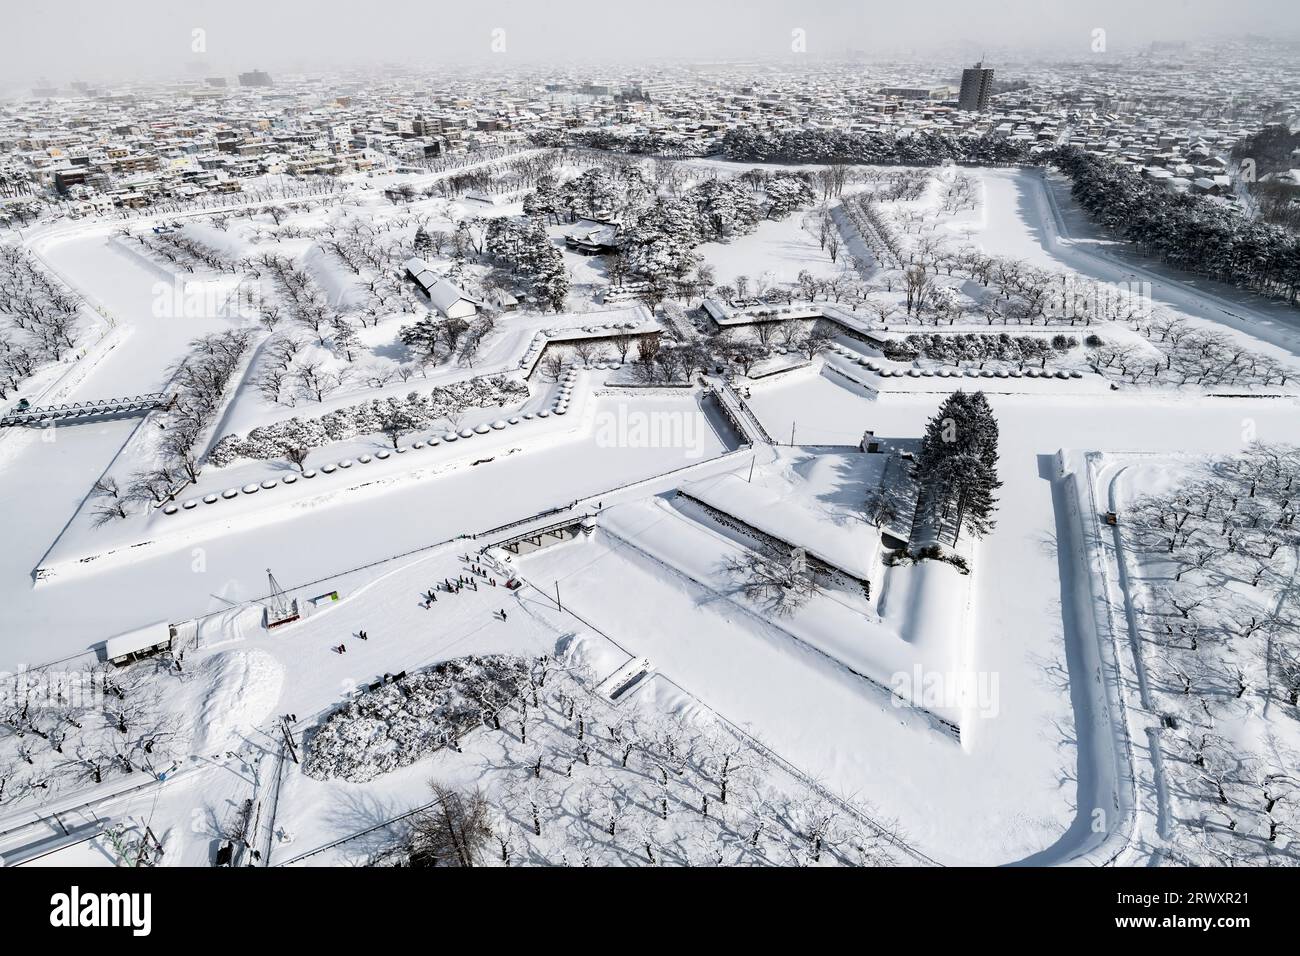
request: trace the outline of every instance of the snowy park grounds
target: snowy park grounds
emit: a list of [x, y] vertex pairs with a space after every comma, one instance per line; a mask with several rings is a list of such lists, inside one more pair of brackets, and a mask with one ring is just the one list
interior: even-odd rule
[[[287, 585], [326, 579], [464, 534], [479, 532], [592, 497], [681, 468], [705, 468], [735, 440], [720, 417], [703, 413], [695, 395], [591, 398], [609, 414], [577, 436], [565, 432], [573, 414], [528, 423], [549, 436], [530, 450], [475, 466], [471, 462], [491, 455], [468, 451], [475, 443], [510, 442], [510, 429], [467, 440], [465, 453], [454, 444], [421, 449], [284, 485], [167, 514], [158, 509], [146, 521], [167, 535], [125, 559], [99, 567], [92, 561], [69, 575], [59, 573], [21, 592], [10, 612], [41, 615], [46, 599], [61, 603], [79, 594], [62, 629], [45, 616], [21, 628], [29, 642], [9, 645], [12, 663], [49, 661], [79, 651], [96, 639], [138, 623], [138, 613], [111, 600], [115, 592], [163, 577], [169, 584], [158, 597], [160, 615], [180, 622], [266, 593], [265, 564], [257, 555], [282, 553], [273, 566]], [[670, 423], [697, 421], [690, 446], [646, 440], [635, 444], [609, 444], [599, 422], [618, 423], [621, 406], [638, 416], [656, 415]], [[510, 493], [481, 494], [485, 474]], [[588, 456], [600, 466], [574, 472], [574, 456]], [[462, 464], [440, 473], [436, 464], [443, 449], [456, 454], [441, 459]], [[73, 451], [68, 439], [37, 448], [48, 452]], [[287, 512], [276, 506], [285, 494], [300, 495]], [[46, 513], [38, 507], [26, 513], [29, 521], [39, 521]], [[355, 534], [357, 520], [373, 529], [368, 535]], [[277, 543], [288, 540], [301, 543], [285, 553]], [[40, 555], [11, 556], [40, 564]], [[26, 433], [19, 439], [39, 442], [36, 433]], [[373, 478], [376, 469], [387, 474], [387, 482]], [[221, 482], [220, 490], [243, 486]], [[360, 484], [356, 493], [336, 494]]]
[[[573, 391], [550, 387], [514, 409], [491, 408], [464, 415], [456, 432], [444, 427], [408, 435], [396, 448], [382, 438], [333, 443], [310, 456], [301, 472], [286, 462], [243, 462], [209, 470], [176, 502], [99, 529], [83, 513], [80, 524], [66, 529], [39, 567], [42, 581], [94, 564], [96, 572], [106, 561], [139, 556], [141, 548], [178, 547], [246, 528], [289, 519], [302, 512], [328, 506], [331, 501], [375, 495], [462, 469], [491, 466], [498, 458], [595, 440], [596, 423], [601, 414], [612, 415], [618, 401], [594, 397], [588, 375], [575, 376]], [[666, 398], [644, 406], [645, 414], [695, 415], [699, 406], [689, 397], [675, 402]]]
[[[739, 862], [804, 862], [807, 847], [782, 831], [786, 816], [822, 812], [836, 818], [835, 829], [874, 832], [854, 816], [855, 808], [822, 796], [654, 669], [624, 691], [622, 683], [643, 669], [620, 646], [558, 609], [548, 596], [530, 587], [513, 594], [482, 584], [478, 590], [442, 595], [428, 612], [419, 606], [419, 591], [394, 601], [384, 631], [435, 628], [423, 650], [437, 660], [485, 653], [556, 657], [537, 697], [526, 691], [523, 708], [510, 705], [499, 713], [499, 728], [489, 721], [429, 756], [380, 775], [366, 786], [288, 766], [279, 795], [280, 814], [294, 822], [293, 845], [276, 849], [272, 862], [308, 864], [362, 862], [389, 846], [402, 824], [385, 823], [429, 802], [428, 782], [481, 789], [490, 795], [512, 863], [648, 863], [645, 842], [674, 862]], [[708, 791], [696, 763], [731, 753], [730, 799], [707, 812], [699, 802]], [[371, 641], [386, 640], [376, 629], [366, 643], [347, 641], [348, 653], [326, 664], [332, 670], [349, 674], [372, 654]], [[341, 605], [334, 620], [319, 619], [330, 634], [344, 633], [350, 621], [363, 622], [368, 600], [351, 611]], [[417, 579], [410, 570], [376, 586], [388, 592]], [[654, 748], [666, 736], [682, 749], [675, 757]], [[429, 576], [448, 569], [447, 561], [425, 563]], [[756, 821], [765, 832], [757, 846], [749, 842]], [[824, 861], [854, 858], [845, 846]], [[534, 831], [533, 805], [538, 805], [541, 834]], [[499, 621], [493, 610], [501, 603], [508, 617]], [[329, 845], [355, 833], [364, 835], [334, 847]], [[900, 851], [879, 849], [882, 861]], [[669, 766], [671, 782], [654, 768]], [[561, 703], [566, 692], [573, 700], [568, 710]]]
[[[1035, 169], [894, 170], [828, 198], [829, 220], [802, 209], [694, 248], [737, 302], [720, 321], [699, 308], [703, 293], [648, 304], [620, 301], [608, 257], [575, 254], [554, 208], [540, 236], [570, 284], [522, 283], [519, 263], [482, 254], [491, 220], [517, 222], [524, 206], [515, 189], [494, 205], [436, 194], [437, 177], [388, 177], [294, 208], [131, 222], [130, 236], [104, 224], [50, 227], [26, 241], [35, 258], [78, 295], [88, 322], [66, 357], [25, 384], [35, 404], [176, 389], [184, 360], [222, 353], [190, 464], [150, 501], [107, 492], [160, 463], [174, 422], [166, 413], [0, 433], [0, 489], [9, 544], [0, 555], [0, 670], [112, 676], [131, 688], [82, 720], [55, 706], [0, 738], [0, 856], [107, 864], [138, 840], [156, 840], [167, 864], [209, 865], [223, 840], [246, 841], [242, 862], [313, 865], [398, 862], [436, 783], [485, 796], [498, 835], [485, 862], [552, 864], [1059, 864], [1261, 861], [1288, 849], [1296, 708], [1271, 694], [1282, 613], [1296, 574], [1294, 544], [1279, 545], [1266, 571], [1215, 552], [1173, 588], [1177, 567], [1134, 538], [1128, 515], [1258, 445], [1300, 444], [1295, 317], [1136, 263], [1082, 229], [1059, 182]], [[984, 392], [1000, 427], [997, 527], [926, 559], [911, 554], [915, 500], [909, 454], [941, 401], [956, 389]], [[545, 690], [507, 693], [469, 724], [411, 717], [389, 677], [475, 658], [554, 668]], [[981, 280], [933, 265], [934, 313], [908, 306], [903, 266], [871, 253], [843, 206], [869, 190], [902, 260], [965, 244], [1005, 261]], [[419, 230], [428, 264], [476, 297], [527, 288], [531, 299], [453, 336], [398, 268]], [[1011, 307], [1073, 281], [1106, 288], [1144, 282], [1151, 316], [1050, 316]], [[391, 719], [356, 724], [361, 772], [304, 773], [314, 736], [364, 693]], [[774, 610], [737, 570], [771, 547], [807, 561], [823, 585], [795, 607]], [[178, 627], [172, 655], [110, 670], [96, 649], [146, 617]], [[724, 190], [747, 166], [697, 161], [642, 174], [646, 191]], [[1215, 588], [1216, 637], [1202, 621], [1203, 654], [1164, 601]], [[267, 631], [268, 566], [302, 610], [298, 621]], [[897, 514], [874, 524], [862, 507], [873, 489], [897, 496]], [[81, 841], [53, 832], [41, 808], [95, 830]], [[689, 357], [656, 373], [640, 350]], [[590, 170], [572, 157], [552, 170], [564, 181]], [[353, 324], [325, 322], [322, 303], [346, 311]], [[753, 305], [759, 287], [775, 286], [786, 298]], [[390, 767], [397, 740], [424, 742]], [[501, 575], [474, 567], [510, 555]], [[774, 308], [780, 330], [750, 320]], [[435, 590], [464, 576], [478, 586]], [[382, 198], [404, 181], [412, 196]]]
[[[1133, 800], [1124, 800], [1135, 840], [1156, 842], [1165, 861], [1185, 865], [1273, 865], [1287, 860], [1297, 841], [1293, 776], [1300, 740], [1293, 718], [1300, 671], [1294, 639], [1292, 587], [1300, 556], [1287, 519], [1291, 486], [1267, 445], [1236, 455], [1100, 453], [1070, 455], [1063, 464], [1072, 471], [1095, 595], [1107, 613], [1096, 615], [1096, 628], [1110, 645], [1120, 694], [1118, 717], [1127, 724], [1132, 748], [1146, 759], [1134, 762]], [[1106, 508], [1121, 517], [1114, 526], [1087, 519]], [[1281, 522], [1270, 513], [1280, 507]]]
[[[780, 864], [891, 863], [909, 859], [889, 828], [855, 805], [822, 790], [666, 678], [555, 605], [551, 598], [529, 586], [513, 592], [472, 568], [456, 543], [384, 576], [314, 616], [269, 635], [247, 614], [209, 619], [183, 639], [183, 670], [143, 662], [113, 676], [128, 683], [130, 733], [109, 730], [106, 744], [87, 731], [77, 741], [77, 759], [49, 761], [47, 806], [68, 808], [62, 817], [74, 840], [32, 812], [33, 793], [6, 807], [0, 850], [23, 862], [111, 866], [116, 852], [142, 838], [147, 819], [166, 865], [210, 865], [220, 843], [243, 835], [264, 865], [364, 863], [391, 849], [410, 825], [410, 812], [429, 805], [429, 782], [480, 788], [493, 800], [512, 863], [595, 863], [664, 862]], [[487, 721], [443, 743], [431, 718], [432, 752], [399, 757], [401, 765], [352, 783], [318, 767], [312, 777], [303, 773], [314, 735], [334, 711], [395, 673], [412, 673], [437, 662], [485, 654], [551, 659], [531, 711], [502, 710], [497, 728]], [[138, 734], [137, 723], [155, 735], [161, 780], [111, 769], [111, 747]], [[105, 780], [87, 788], [67, 765], [97, 765], [103, 747]], [[462, 576], [478, 585], [450, 594], [439, 583]], [[434, 588], [439, 600], [426, 606], [425, 591]], [[286, 746], [283, 727], [288, 726], [296, 743]]]
[[806, 229], [799, 215], [782, 221], [766, 221], [759, 224], [753, 233], [730, 243], [705, 243], [699, 251], [721, 276], [730, 277], [736, 274], [770, 275], [774, 283], [793, 283], [800, 271], [807, 270], [818, 276], [831, 277], [840, 271], [839, 266], [829, 260], [819, 247], [815, 236]]
[[[1087, 623], [1092, 614], [1076, 588], [1087, 585], [1089, 571], [1082, 562], [1082, 532], [1075, 529], [1069, 488], [1058, 480], [1057, 449], [1158, 449], [1216, 454], [1240, 451], [1243, 423], [1264, 442], [1296, 443], [1300, 429], [1291, 400], [1154, 400], [1112, 395], [1105, 415], [1086, 397], [1044, 399], [992, 395], [1003, 431], [1003, 497], [1018, 504], [1014, 513], [1004, 512], [997, 533], [979, 543], [973, 579], [975, 673], [997, 676], [999, 716], [962, 729], [965, 753], [949, 770], [958, 776], [964, 807], [985, 798], [983, 824], [967, 829], [966, 847], [989, 839], [1042, 862], [1074, 858], [1102, 844], [1090, 829], [1092, 808], [1112, 805], [1108, 790], [1121, 786], [1114, 778], [1115, 729], [1093, 695], [1060, 694], [1087, 665]], [[846, 444], [862, 437], [856, 426], [868, 413], [878, 435], [914, 435], [929, 407], [924, 399], [882, 394], [875, 402], [822, 376], [753, 388], [750, 404], [774, 435], [788, 435], [795, 424], [797, 440], [813, 444]], [[864, 769], [849, 778], [865, 800], [879, 800]], [[928, 797], [913, 795], [913, 808], [954, 790], [937, 785]], [[1012, 807], [1000, 785], [1010, 778], [1021, 799]], [[823, 761], [842, 762], [842, 750], [827, 746]], [[935, 821], [963, 813], [960, 807], [934, 811]], [[919, 826], [899, 810], [902, 825], [915, 837]], [[1022, 773], [1031, 764], [1045, 771], [1037, 780]], [[1063, 748], [1079, 766], [1060, 763]], [[820, 747], [823, 741], [811, 734], [809, 747]], [[1045, 840], [1034, 846], [1035, 831]]]

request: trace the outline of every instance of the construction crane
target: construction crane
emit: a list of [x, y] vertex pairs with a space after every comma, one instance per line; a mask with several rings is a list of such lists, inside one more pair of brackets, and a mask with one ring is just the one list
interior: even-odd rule
[[297, 598], [290, 598], [282, 586], [278, 583], [269, 567], [267, 571], [270, 591], [269, 597], [266, 604], [266, 627], [269, 629], [298, 620], [300, 616]]

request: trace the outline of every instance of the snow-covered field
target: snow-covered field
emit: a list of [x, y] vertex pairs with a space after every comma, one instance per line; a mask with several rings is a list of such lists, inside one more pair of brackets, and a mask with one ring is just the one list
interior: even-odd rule
[[843, 272], [844, 263], [834, 263], [819, 246], [816, 234], [805, 225], [802, 216], [796, 215], [780, 221], [761, 221], [753, 233], [728, 243], [705, 243], [697, 249], [715, 269], [720, 281], [731, 282], [739, 275], [747, 275], [753, 280], [765, 279], [770, 284], [793, 284], [801, 271], [808, 271], [819, 277], [829, 277]]
[[[1132, 863], [1240, 858], [1224, 834], [1204, 835], [1214, 807], [1176, 756], [1164, 718], [1176, 711], [1184, 744], [1195, 715], [1170, 676], [1161, 687], [1142, 675], [1153, 660], [1114, 623], [1152, 612], [1170, 569], [1155, 558], [1108, 550], [1104, 477], [1127, 505], [1254, 445], [1300, 445], [1296, 384], [1253, 388], [1254, 398], [1092, 370], [1080, 340], [1054, 358], [1076, 378], [949, 376], [868, 372], [858, 358], [905, 370], [847, 334], [809, 361], [768, 359], [770, 377], [733, 376], [745, 400], [723, 398], [723, 376], [687, 372], [674, 387], [645, 388], [606, 355], [569, 379], [521, 370], [541, 332], [591, 324], [605, 264], [564, 250], [572, 312], [502, 312], [470, 357], [439, 349], [415, 372], [397, 330], [431, 311], [345, 250], [323, 251], [360, 218], [407, 242], [416, 227], [450, 231], [474, 217], [518, 215], [515, 201], [484, 212], [438, 197], [394, 207], [369, 194], [354, 204], [186, 225], [184, 234], [237, 264], [274, 248], [332, 303], [376, 311], [351, 356], [324, 331], [292, 360], [344, 378], [328, 395], [268, 391], [259, 380], [276, 335], [214, 295], [181, 316], [156, 314], [167, 261], [100, 226], [36, 232], [29, 247], [114, 328], [102, 352], [87, 351], [60, 402], [162, 391], [198, 336], [246, 327], [255, 338], [209, 425], [210, 440], [485, 376], [513, 376], [519, 401], [465, 408], [396, 436], [371, 430], [314, 444], [300, 469], [274, 454], [206, 464], [169, 511], [151, 506], [96, 524], [94, 482], [146, 467], [166, 420], [153, 416], [0, 432], [0, 489], [7, 545], [0, 553], [0, 667], [120, 675], [132, 708], [127, 732], [109, 705], [74, 723], [61, 702], [30, 720], [0, 706], [0, 853], [68, 862], [110, 861], [151, 832], [168, 864], [207, 865], [235, 830], [249, 843], [244, 862], [320, 864], [386, 861], [438, 784], [483, 791], [494, 812], [491, 860], [513, 863]], [[1067, 194], [1035, 170], [973, 170], [970, 203], [945, 209], [945, 181], [887, 207], [908, 245], [934, 232], [1030, 267], [1101, 283], [1148, 281], [1156, 308], [1285, 367], [1296, 366], [1300, 320], [1132, 264], [1075, 228]], [[862, 516], [870, 488], [904, 483], [905, 460], [857, 450], [865, 435], [909, 449], [950, 390], [985, 388], [1000, 429], [997, 527], [959, 549], [970, 574], [942, 561], [887, 561], [912, 515], [876, 526]], [[328, 715], [376, 682], [471, 655], [512, 655], [567, 671], [530, 704], [522, 691], [442, 743], [438, 716], [416, 729], [430, 747], [385, 773], [305, 774], [301, 761]], [[697, 250], [722, 284], [742, 275], [769, 286], [844, 275], [799, 213]], [[1295, 707], [1244, 692], [1213, 715], [1217, 754], [1295, 752]], [[827, 583], [792, 610], [775, 611], [738, 580], [737, 567], [775, 541], [816, 563]], [[95, 659], [110, 635], [163, 618], [179, 627], [172, 656], [113, 670]], [[117, 825], [60, 849], [36, 815], [40, 807]], [[262, 627], [268, 567], [309, 614], [273, 632]], [[1102, 336], [1163, 355], [1147, 334], [1119, 321]], [[1292, 837], [1267, 834], [1268, 814], [1251, 809], [1251, 837], [1284, 854]], [[1263, 771], [1230, 784], [1278, 797], [1280, 784]], [[1272, 570], [1278, 608], [1294, 593], [1294, 575]], [[720, 754], [736, 761], [729, 800], [720, 800]], [[845, 291], [842, 307], [872, 323], [871, 308]], [[478, 289], [489, 269], [470, 260], [460, 274]], [[969, 318], [962, 324], [890, 331], [981, 332]], [[626, 306], [603, 321], [645, 321], [645, 308]], [[228, 280], [197, 271], [193, 280], [214, 291]], [[440, 270], [453, 268], [450, 251], [428, 254]], [[1228, 681], [1232, 659], [1206, 666]], [[1275, 639], [1295, 643], [1293, 617]], [[967, 281], [971, 304], [990, 291]], [[874, 283], [890, 272], [867, 262]]]

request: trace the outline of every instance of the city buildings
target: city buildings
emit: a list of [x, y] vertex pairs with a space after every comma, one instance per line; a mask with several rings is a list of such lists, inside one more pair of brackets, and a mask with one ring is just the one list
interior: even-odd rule
[[973, 112], [983, 112], [987, 110], [992, 89], [994, 70], [990, 68], [985, 68], [980, 61], [974, 67], [963, 70], [959, 97], [959, 108], [964, 111]]
[[338, 176], [378, 170], [414, 172], [490, 150], [518, 150], [540, 142], [562, 144], [586, 134], [651, 141], [658, 155], [682, 157], [717, 155], [728, 132], [738, 130], [777, 135], [796, 131], [876, 136], [888, 140], [924, 134], [1003, 137], [1040, 150], [1070, 144], [1129, 166], [1168, 189], [1214, 194], [1223, 202], [1236, 202], [1230, 182], [1232, 146], [1269, 124], [1300, 122], [1300, 86], [1283, 47], [1231, 42], [1185, 49], [1176, 59], [1160, 51], [1108, 56], [1092, 62], [1057, 64], [999, 57], [998, 83], [984, 63], [963, 71], [952, 62], [904, 61], [865, 65], [857, 61], [815, 61], [758, 68], [752, 63], [664, 64], [598, 71], [560, 66], [467, 74], [451, 80], [413, 69], [376, 77], [358, 72], [305, 76], [249, 71], [223, 86], [213, 74], [167, 83], [41, 85], [40, 94], [0, 103], [0, 220], [14, 203], [52, 203], [77, 216], [123, 207], [141, 208], [260, 188], [271, 178]]
[[258, 70], [248, 72], [239, 74], [239, 81], [241, 86], [250, 87], [271, 87], [273, 84], [270, 76], [267, 72]]

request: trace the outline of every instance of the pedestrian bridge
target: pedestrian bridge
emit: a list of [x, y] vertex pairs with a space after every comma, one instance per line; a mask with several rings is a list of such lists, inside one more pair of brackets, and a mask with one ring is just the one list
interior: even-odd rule
[[153, 409], [167, 406], [172, 401], [164, 391], [120, 398], [112, 398], [52, 406], [15, 407], [0, 418], [0, 427], [37, 426], [64, 424], [110, 418], [126, 417], [146, 414]]

